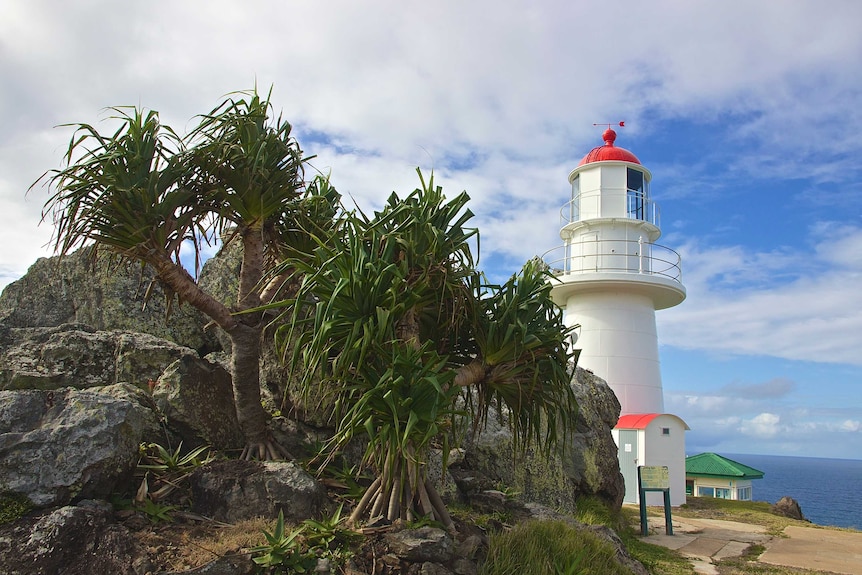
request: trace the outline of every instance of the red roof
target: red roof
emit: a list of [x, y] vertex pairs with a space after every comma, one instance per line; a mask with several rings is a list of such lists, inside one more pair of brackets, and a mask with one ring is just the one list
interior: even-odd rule
[[655, 418], [662, 415], [666, 415], [675, 418], [683, 425], [684, 429], [689, 430], [690, 428], [686, 422], [677, 416], [672, 414], [650, 413], [644, 414], [629, 414], [621, 416], [614, 428], [617, 429], [646, 429]]
[[648, 426], [650, 422], [661, 414], [655, 413], [649, 413], [647, 414], [629, 414], [621, 416], [616, 424], [615, 428], [620, 429], [644, 429]]
[[623, 161], [637, 164], [641, 163], [634, 154], [623, 148], [617, 147], [613, 144], [616, 138], [616, 132], [609, 128], [602, 135], [605, 145], [596, 147], [592, 150], [579, 162], [579, 167], [589, 163], [604, 161]]

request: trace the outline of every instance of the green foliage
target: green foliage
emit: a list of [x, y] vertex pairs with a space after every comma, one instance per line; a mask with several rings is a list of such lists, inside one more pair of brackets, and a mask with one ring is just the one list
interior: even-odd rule
[[576, 512], [575, 517], [579, 522], [590, 525], [604, 525], [618, 532], [628, 528], [628, 523], [619, 510], [612, 509], [603, 501], [597, 497], [593, 496], [584, 496], [577, 499], [576, 504]]
[[303, 551], [300, 538], [303, 527], [286, 533], [284, 522], [283, 512], [280, 510], [273, 532], [263, 531], [268, 544], [252, 548], [253, 559], [254, 563], [272, 573], [306, 573], [314, 569], [317, 559], [316, 555], [310, 551]]
[[305, 573], [313, 570], [319, 557], [328, 558], [338, 564], [342, 564], [350, 555], [348, 544], [359, 535], [355, 532], [343, 527], [346, 518], [341, 516], [343, 506], [339, 506], [332, 516], [319, 520], [307, 519], [297, 528], [287, 532], [285, 526], [283, 512], [280, 510], [273, 532], [263, 531], [268, 543], [252, 549], [253, 561], [258, 565], [275, 573]]
[[305, 519], [302, 524], [304, 537], [307, 545], [321, 555], [337, 559], [344, 557], [346, 547], [360, 535], [356, 532], [344, 527], [347, 517], [341, 516], [343, 505], [339, 505], [333, 515], [319, 520], [313, 519]]
[[559, 521], [533, 521], [520, 524], [508, 531], [492, 534], [489, 541], [488, 556], [480, 568], [480, 575], [622, 575], [632, 573], [616, 561], [615, 552], [611, 545], [589, 532], [577, 529], [569, 524]]
[[334, 391], [336, 433], [328, 447], [333, 455], [359, 433], [370, 439], [363, 463], [374, 467], [382, 479], [371, 499], [392, 501], [383, 514], [392, 518], [412, 509], [416, 498], [427, 494], [432, 501], [419, 515], [432, 511], [433, 493], [424, 483], [424, 466], [429, 445], [439, 438], [445, 442], [460, 405], [472, 410], [476, 423], [483, 421], [491, 408], [511, 410], [511, 424], [519, 447], [535, 444], [545, 451], [553, 448], [578, 412], [570, 384], [571, 352], [569, 348], [569, 329], [563, 324], [561, 311], [551, 302], [547, 271], [539, 262], [528, 262], [522, 272], [501, 286], [488, 284], [476, 267], [471, 245], [478, 232], [465, 226], [473, 214], [466, 208], [469, 197], [463, 192], [449, 202], [431, 179], [427, 184], [419, 173], [422, 186], [403, 199], [392, 193], [383, 210], [370, 217], [361, 212], [344, 215], [339, 224], [338, 243], [319, 241], [310, 260], [289, 259], [283, 265], [304, 277], [296, 297], [281, 304], [294, 306], [286, 324], [277, 331], [277, 339], [308, 395], [324, 387]]
[[149, 498], [145, 498], [142, 502], [136, 503], [134, 508], [144, 513], [150, 522], [155, 524], [163, 522], [173, 522], [172, 514], [178, 507], [174, 505], [167, 505], [156, 502]]
[[0, 525], [14, 521], [23, 516], [33, 508], [33, 504], [26, 496], [15, 493], [2, 493], [0, 496]]
[[173, 452], [156, 443], [142, 444], [143, 456], [142, 461], [147, 462], [138, 464], [138, 469], [145, 469], [163, 473], [174, 472], [184, 473], [195, 469], [213, 460], [214, 456], [209, 445], [201, 446], [187, 453], [182, 454], [182, 441]]
[[147, 500], [157, 501], [165, 498], [182, 487], [193, 470], [213, 460], [215, 455], [209, 446], [201, 446], [183, 454], [181, 442], [174, 451], [155, 443], [140, 444], [140, 457], [136, 470], [137, 476], [141, 478], [141, 483], [135, 498], [135, 505], [141, 505]]
[[638, 538], [633, 533], [626, 535], [620, 535], [630, 556], [644, 565], [650, 574], [659, 575], [696, 575], [691, 561], [681, 555], [676, 551], [661, 546], [648, 543]]

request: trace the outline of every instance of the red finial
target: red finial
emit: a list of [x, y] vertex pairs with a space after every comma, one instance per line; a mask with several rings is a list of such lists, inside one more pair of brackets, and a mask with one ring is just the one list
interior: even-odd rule
[[[611, 123], [594, 123], [593, 126], [607, 126], [607, 129], [603, 132], [602, 137], [604, 141], [606, 146], [613, 146], [616, 138], [616, 132], [611, 129]], [[625, 121], [621, 121], [617, 124], [621, 127], [625, 126]]]

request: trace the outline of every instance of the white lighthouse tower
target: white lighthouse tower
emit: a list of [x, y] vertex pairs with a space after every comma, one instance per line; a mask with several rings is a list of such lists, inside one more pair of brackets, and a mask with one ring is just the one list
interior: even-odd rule
[[[621, 403], [621, 417], [614, 436], [620, 449], [620, 466], [626, 481], [626, 502], [637, 502], [637, 466], [668, 465], [671, 477], [671, 494], [674, 504], [685, 501], [684, 438], [685, 423], [676, 416], [664, 414], [664, 407], [655, 316], [655, 311], [677, 305], [685, 299], [686, 292], [681, 280], [680, 257], [674, 250], [655, 243], [661, 235], [658, 206], [650, 198], [651, 174], [631, 151], [615, 146], [616, 133], [609, 127], [603, 134], [604, 145], [592, 149], [568, 176], [572, 196], [562, 209], [560, 236], [564, 244], [546, 254], [544, 258], [557, 278], [552, 289], [552, 297], [565, 311], [566, 325], [578, 325], [579, 365], [607, 381]], [[652, 440], [644, 435], [646, 425], [623, 430], [626, 421], [649, 422], [668, 440]]]

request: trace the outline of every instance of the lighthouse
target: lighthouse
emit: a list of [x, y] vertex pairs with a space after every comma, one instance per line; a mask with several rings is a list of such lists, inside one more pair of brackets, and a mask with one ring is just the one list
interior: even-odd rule
[[552, 297], [564, 310], [566, 325], [576, 326], [579, 365], [605, 380], [616, 394], [621, 406], [621, 417], [613, 434], [619, 448], [620, 467], [626, 482], [626, 502], [637, 502], [637, 466], [667, 465], [670, 473], [671, 495], [675, 505], [685, 501], [684, 434], [687, 425], [677, 416], [665, 414], [659, 358], [655, 311], [679, 305], [687, 296], [682, 281], [680, 257], [674, 250], [656, 243], [661, 235], [659, 210], [650, 193], [651, 173], [633, 153], [615, 145], [617, 133], [609, 127], [602, 135], [604, 143], [587, 153], [568, 177], [572, 194], [561, 210], [560, 235], [564, 244], [546, 253], [544, 257], [554, 275]]

